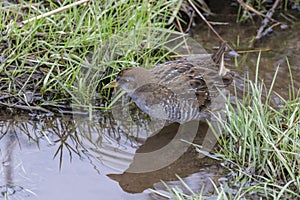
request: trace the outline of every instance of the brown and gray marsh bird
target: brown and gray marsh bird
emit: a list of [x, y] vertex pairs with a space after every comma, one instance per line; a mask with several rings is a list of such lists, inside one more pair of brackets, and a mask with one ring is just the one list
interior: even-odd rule
[[[139, 67], [126, 68], [118, 73], [115, 81], [111, 83], [108, 87], [120, 87], [129, 95], [140, 109], [152, 117], [169, 121], [182, 123], [192, 120], [202, 120], [206, 118], [208, 114], [207, 112], [212, 100], [217, 94], [217, 88], [227, 87], [232, 81], [234, 74], [224, 67], [223, 59], [224, 51], [221, 54], [221, 59], [219, 62], [219, 67], [213, 60], [215, 58], [208, 57], [197, 60], [189, 60], [185, 59], [172, 61], [157, 65], [153, 69], [149, 70]], [[221, 49], [215, 54], [220, 54]]]

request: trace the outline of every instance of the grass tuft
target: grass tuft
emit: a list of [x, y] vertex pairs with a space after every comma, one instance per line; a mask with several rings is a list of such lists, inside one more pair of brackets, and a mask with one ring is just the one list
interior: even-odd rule
[[[105, 101], [110, 95], [109, 91], [101, 91], [101, 87], [110, 81], [113, 76], [122, 68], [136, 66], [151, 66], [164, 61], [168, 53], [161, 50], [167, 40], [169, 34], [174, 32], [172, 23], [177, 17], [182, 0], [168, 2], [161, 0], [151, 3], [147, 1], [136, 2], [132, 0], [120, 1], [83, 1], [74, 2], [70, 0], [39, 2], [34, 1], [14, 3], [7, 1], [0, 3], [0, 16], [2, 20], [0, 31], [3, 35], [0, 41], [0, 93], [3, 97], [0, 103], [4, 106], [19, 108], [23, 106], [28, 106], [28, 110], [39, 107], [46, 107], [52, 111], [56, 112], [61, 109], [66, 109], [70, 104], [81, 109], [91, 104], [98, 108], [105, 108]], [[25, 94], [32, 93], [30, 98]]]
[[[220, 131], [224, 133], [219, 139], [219, 143], [221, 147], [220, 152], [223, 158], [227, 161], [228, 167], [232, 172], [231, 180], [235, 187], [239, 187], [239, 190], [245, 194], [253, 194], [265, 197], [278, 199], [283, 198], [299, 198], [300, 190], [299, 180], [300, 148], [300, 129], [299, 90], [296, 96], [294, 92], [292, 92], [289, 100], [285, 100], [277, 94], [282, 101], [282, 105], [272, 105], [273, 89], [273, 85], [276, 79], [277, 71], [275, 72], [273, 82], [268, 90], [263, 83], [258, 81], [258, 64], [255, 82], [248, 81], [244, 88], [249, 88], [249, 91], [245, 93], [242, 102], [235, 96], [235, 106], [227, 104], [228, 121], [226, 122], [219, 118]], [[290, 91], [296, 91], [292, 83]]]

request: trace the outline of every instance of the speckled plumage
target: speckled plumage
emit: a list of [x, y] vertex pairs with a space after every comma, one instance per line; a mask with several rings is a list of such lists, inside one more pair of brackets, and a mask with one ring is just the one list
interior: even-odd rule
[[211, 100], [217, 92], [217, 87], [224, 87], [230, 84], [232, 80], [232, 75], [229, 71], [222, 75], [218, 72], [218, 68], [211, 58], [207, 58], [196, 61], [180, 60], [170, 61], [156, 66], [150, 70], [138, 67], [125, 69], [119, 72], [117, 79], [118, 84], [133, 100], [139, 108], [151, 116], [155, 118], [163, 119], [182, 123], [188, 121], [197, 119], [199, 120], [204, 118], [207, 116], [206, 109], [209, 107]]

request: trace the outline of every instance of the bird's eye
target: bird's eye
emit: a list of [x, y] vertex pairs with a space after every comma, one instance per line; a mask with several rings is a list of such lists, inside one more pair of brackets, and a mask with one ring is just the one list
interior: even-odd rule
[[119, 84], [123, 89], [132, 90], [136, 89], [137, 85], [135, 79], [131, 77], [123, 77], [123, 78], [119, 80]]
[[125, 77], [122, 79], [124, 83], [136, 82], [135, 81], [135, 79], [131, 77]]
[[119, 83], [123, 84], [127, 84], [131, 81], [128, 79], [124, 78], [122, 79], [121, 80], [120, 78]]

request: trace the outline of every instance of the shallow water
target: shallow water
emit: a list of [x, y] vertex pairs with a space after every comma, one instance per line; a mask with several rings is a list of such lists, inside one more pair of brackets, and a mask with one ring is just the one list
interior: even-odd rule
[[[291, 79], [288, 64], [290, 64], [294, 86], [296, 92], [300, 87], [300, 23], [289, 24], [288, 29], [282, 30], [277, 29], [274, 33], [259, 40], [254, 43], [252, 47], [252, 42], [253, 38], [256, 34], [257, 25], [237, 25], [233, 23], [229, 23], [228, 25], [223, 25], [215, 27], [224, 39], [228, 41], [230, 45], [234, 47], [238, 52], [241, 51], [240, 55], [235, 62], [234, 58], [227, 56], [226, 63], [230, 69], [238, 73], [242, 80], [247, 74], [251, 80], [255, 80], [256, 66], [260, 50], [261, 52], [259, 63], [259, 80], [264, 82], [268, 86], [270, 86], [274, 77], [275, 73], [278, 67], [278, 72], [274, 87], [274, 91], [287, 99], [289, 96], [288, 89], [291, 84]], [[196, 41], [201, 44], [207, 49], [211, 49], [216, 46], [218, 46], [218, 42], [213, 34], [208, 30], [204, 31], [200, 26], [199, 29], [195, 28], [191, 34]], [[239, 37], [239, 45], [237, 48], [237, 41]]]
[[[204, 185], [204, 194], [209, 194], [213, 189], [210, 180], [224, 179], [226, 173], [215, 160], [201, 157], [193, 147], [177, 138], [180, 132], [184, 140], [201, 144], [207, 135], [207, 125], [203, 123], [184, 126], [177, 124], [165, 125], [159, 121], [152, 121], [138, 110], [123, 112], [116, 110], [111, 113], [95, 113], [92, 120], [85, 116], [69, 116], [50, 118], [46, 118], [22, 116], [6, 116], [2, 114], [0, 121], [0, 149], [1, 161], [0, 198], [7, 199], [65, 199], [112, 199], [165, 199], [148, 189], [153, 188], [167, 195], [167, 190], [160, 181], [164, 181], [171, 186], [177, 186], [185, 190], [176, 175], [180, 176], [195, 191], [200, 191]], [[287, 30], [279, 30], [255, 44], [255, 48], [270, 48], [269, 51], [262, 52], [259, 73], [259, 77], [269, 85], [274, 75], [275, 70], [279, 65], [279, 71], [274, 90], [283, 96], [288, 97], [288, 86], [290, 82], [289, 72], [285, 60], [288, 56], [292, 70], [296, 89], [300, 88], [300, 24], [294, 24]], [[247, 45], [255, 33], [256, 27], [252, 26], [239, 26], [231, 24], [217, 29], [227, 41], [234, 42], [239, 34], [242, 42], [241, 49], [250, 49]], [[233, 70], [239, 73], [241, 77], [248, 72], [253, 80], [258, 53], [243, 53], [238, 59], [238, 66], [234, 65], [234, 59], [225, 60]], [[198, 43], [209, 49], [219, 44], [208, 29], [198, 26], [191, 33]], [[168, 151], [158, 151], [165, 147], [169, 147]], [[172, 148], [174, 143], [181, 148]], [[131, 120], [129, 120], [128, 112], [131, 116]], [[193, 127], [192, 131], [189, 127]]]
[[[147, 126], [136, 124], [126, 125], [102, 113], [97, 120], [90, 121], [83, 117], [73, 118], [68, 117], [39, 119], [29, 119], [25, 117], [12, 117], [2, 118], [1, 125], [1, 140], [0, 144], [1, 154], [1, 177], [0, 186], [2, 198], [15, 199], [97, 199], [101, 198], [108, 199], [158, 199], [157, 195], [151, 192], [148, 188], [156, 188], [160, 190], [167, 190], [161, 185], [160, 180], [171, 181], [171, 185], [177, 184], [175, 174], [187, 179], [195, 190], [199, 190], [203, 182], [209, 182], [209, 178], [219, 177], [224, 170], [215, 165], [215, 161], [207, 158], [197, 159], [198, 154], [190, 147], [174, 162], [159, 169], [140, 171], [140, 173], [135, 173], [137, 169], [144, 169], [140, 164], [150, 165], [162, 158], [167, 161], [166, 155], [160, 154], [161, 158], [152, 156], [152, 160], [148, 160], [141, 163], [137, 155], [147, 156], [147, 152], [153, 152], [171, 142], [178, 131], [179, 124], [172, 124], [162, 129], [155, 135], [145, 140], [149, 136], [140, 134], [150, 131]], [[199, 133], [193, 140], [198, 143], [207, 128], [207, 124], [200, 124]], [[206, 178], [202, 180], [197, 178], [197, 182], [191, 181], [202, 174], [205, 174]], [[212, 191], [211, 186], [205, 190]]]

